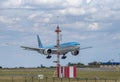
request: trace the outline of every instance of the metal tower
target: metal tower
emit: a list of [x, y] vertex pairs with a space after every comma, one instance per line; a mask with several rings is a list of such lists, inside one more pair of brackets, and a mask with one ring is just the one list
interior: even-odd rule
[[56, 44], [57, 50], [57, 75], [59, 78], [59, 70], [58, 70], [60, 66], [60, 49], [59, 51], [60, 45], [60, 33], [61, 31], [58, 24], [55, 31], [57, 34], [57, 38], [56, 42], [57, 46]]

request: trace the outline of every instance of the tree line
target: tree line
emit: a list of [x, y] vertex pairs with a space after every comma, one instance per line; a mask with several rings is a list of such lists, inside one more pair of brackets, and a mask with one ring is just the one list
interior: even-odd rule
[[68, 65], [68, 66], [72, 66], [83, 67], [101, 67], [99, 66], [103, 63], [101, 62], [94, 61], [89, 63], [87, 64], [89, 65], [86, 65], [82, 63], [78, 62], [79, 63], [73, 63], [69, 62]]
[[[66, 65], [70, 66], [83, 67], [83, 68], [86, 67], [101, 67], [99, 66], [103, 63], [101, 62], [94, 61], [89, 63], [87, 64], [89, 65], [82, 64], [84, 63], [77, 62], [79, 63], [72, 63], [70, 62]], [[32, 68], [55, 68], [55, 66], [53, 66], [47, 67], [41, 64], [40, 66], [34, 67]], [[19, 69], [24, 68], [26, 67], [24, 67], [14, 67], [17, 68], [21, 68]], [[2, 65], [1, 67], [0, 65], [0, 69], [3, 69]]]

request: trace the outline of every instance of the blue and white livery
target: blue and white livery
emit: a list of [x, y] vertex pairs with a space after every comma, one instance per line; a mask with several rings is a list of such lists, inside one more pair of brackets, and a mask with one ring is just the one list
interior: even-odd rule
[[[66, 58], [66, 54], [69, 52], [71, 52], [72, 55], [77, 56], [79, 54], [80, 50], [84, 49], [91, 48], [91, 47], [80, 48], [80, 44], [77, 42], [66, 42], [68, 43], [63, 43], [59, 45], [59, 49], [60, 55], [64, 55], [60, 58], [65, 59]], [[43, 46], [40, 39], [39, 35], [37, 35], [38, 44], [38, 48], [23, 46], [20, 47], [23, 48], [27, 50], [38, 51], [36, 52], [40, 53], [44, 55], [47, 55], [46, 59], [47, 57], [47, 59], [51, 58], [51, 55], [55, 54], [56, 56], [58, 48], [56, 45], [48, 46]]]

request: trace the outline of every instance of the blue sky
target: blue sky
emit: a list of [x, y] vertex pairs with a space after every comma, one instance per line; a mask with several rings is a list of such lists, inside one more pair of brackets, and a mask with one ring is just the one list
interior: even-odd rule
[[[52, 58], [48, 60], [45, 56], [40, 54], [36, 52], [28, 51], [26, 51], [20, 48], [20, 45], [24, 45], [28, 46], [37, 47], [36, 33], [37, 34], [39, 34], [41, 38], [43, 45], [49, 45], [56, 44], [56, 33], [53, 31], [56, 29], [56, 25], [59, 24], [62, 31], [62, 39], [61, 43], [65, 42], [72, 41], [80, 42], [81, 47], [92, 46], [94, 48], [85, 50], [81, 50], [79, 55], [77, 56], [72, 56], [69, 52], [67, 55], [67, 59], [65, 60], [61, 60], [61, 65], [67, 65], [68, 62], [76, 63], [79, 62], [86, 64], [93, 61], [104, 62], [106, 62], [110, 60], [117, 62], [120, 60], [120, 50], [119, 52], [120, 46], [120, 4], [119, 6], [120, 0], [63, 0], [10, 0], [0, 0], [0, 66], [7, 67], [17, 67], [21, 66], [28, 67], [36, 67], [41, 65], [42, 64], [46, 66], [55, 66], [56, 64], [52, 62], [56, 60], [56, 56], [52, 56]], [[6, 43], [12, 44], [10, 45], [6, 45]], [[56, 17], [59, 16], [59, 18]]]

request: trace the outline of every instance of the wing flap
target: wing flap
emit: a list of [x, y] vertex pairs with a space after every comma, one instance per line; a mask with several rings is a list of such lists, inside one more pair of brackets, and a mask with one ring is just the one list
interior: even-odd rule
[[[45, 52], [46, 48], [37, 48], [24, 46], [19, 46], [22, 48], [26, 50], [36, 51], [42, 54], [44, 54], [44, 50]], [[57, 53], [57, 49], [51, 49], [52, 53], [52, 54], [56, 54]]]

